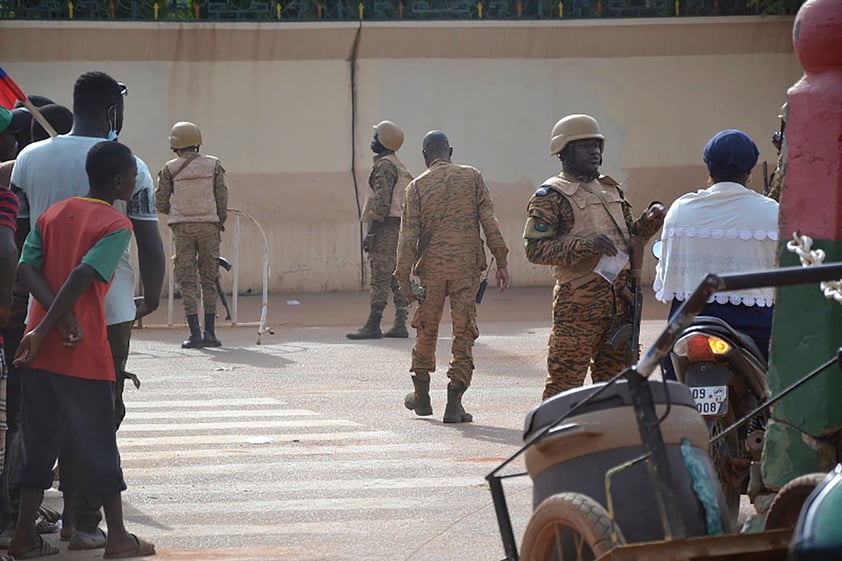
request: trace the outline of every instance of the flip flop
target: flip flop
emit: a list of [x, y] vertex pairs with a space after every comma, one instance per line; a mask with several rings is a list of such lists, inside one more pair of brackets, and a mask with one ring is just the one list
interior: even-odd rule
[[120, 559], [156, 555], [155, 545], [138, 537], [134, 534], [130, 534], [136, 543], [136, 549], [117, 553], [110, 553], [106, 552], [103, 556], [104, 559]]
[[68, 550], [87, 550], [105, 548], [107, 537], [104, 531], [100, 528], [96, 528], [95, 533], [82, 532], [77, 529], [73, 534], [68, 544]]
[[58, 554], [61, 551], [39, 535], [39, 544], [36, 546], [22, 553], [16, 554], [12, 557], [16, 560], [32, 559], [40, 557]]
[[42, 517], [36, 524], [36, 529], [39, 534], [50, 534], [55, 533], [59, 531], [58, 525]]

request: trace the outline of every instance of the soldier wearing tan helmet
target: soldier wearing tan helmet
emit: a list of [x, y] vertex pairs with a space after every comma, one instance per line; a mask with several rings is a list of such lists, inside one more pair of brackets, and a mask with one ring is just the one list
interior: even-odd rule
[[626, 366], [626, 351], [622, 348], [614, 350], [606, 344], [610, 333], [625, 321], [626, 304], [620, 296], [622, 288], [630, 284], [629, 264], [624, 264], [612, 283], [594, 270], [602, 258], [622, 257], [619, 252], [629, 256], [632, 236], [648, 239], [660, 229], [664, 214], [663, 206], [655, 203], [637, 220], [633, 218], [630, 206], [617, 181], [599, 172], [605, 139], [596, 120], [588, 115], [579, 114], [565, 116], [553, 126], [550, 142], [550, 154], [558, 156], [562, 163], [562, 173], [546, 180], [529, 200], [524, 234], [527, 259], [533, 263], [552, 266], [556, 281], [553, 297], [553, 325], [549, 341], [548, 376], [543, 395], [544, 400], [568, 389], [581, 386], [590, 365], [594, 382], [605, 381]]
[[[406, 187], [414, 178], [395, 153], [402, 145], [404, 138], [402, 130], [390, 121], [383, 121], [375, 125], [371, 148], [374, 153], [374, 163], [369, 178], [370, 191], [365, 203], [361, 218], [367, 226], [367, 234], [362, 243], [363, 250], [368, 254], [371, 268], [370, 311], [367, 321], [362, 328], [346, 335], [350, 339], [407, 338], [408, 334], [406, 323], [408, 315], [408, 303], [401, 293], [393, 276], [396, 260], [396, 251], [401, 222], [401, 212]], [[383, 313], [391, 293], [395, 307], [395, 320], [391, 329], [382, 334], [380, 326]]]
[[[218, 275], [220, 238], [227, 215], [228, 193], [224, 170], [218, 158], [198, 153], [202, 142], [201, 132], [195, 124], [188, 122], [178, 122], [173, 126], [169, 136], [170, 147], [177, 157], [167, 162], [159, 173], [158, 184], [155, 194], [158, 212], [169, 215], [168, 223], [173, 232], [175, 247], [175, 278], [181, 289], [183, 304], [190, 332], [189, 338], [182, 343], [182, 348], [218, 347], [222, 344], [215, 335], [215, 323], [217, 299], [216, 281]], [[204, 315], [204, 336], [199, 323], [198, 307], [200, 286]]]

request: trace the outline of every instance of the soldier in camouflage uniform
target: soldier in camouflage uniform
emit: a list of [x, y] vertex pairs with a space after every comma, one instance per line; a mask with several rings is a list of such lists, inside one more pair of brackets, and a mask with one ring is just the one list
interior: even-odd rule
[[771, 179], [769, 183], [769, 191], [768, 196], [776, 201], [780, 202], [781, 192], [783, 188], [785, 179], [786, 153], [787, 148], [785, 140], [786, 115], [787, 111], [787, 103], [783, 103], [778, 116], [781, 121], [780, 131], [773, 136], [773, 143], [778, 151], [777, 168], [773, 171]]
[[423, 153], [428, 169], [408, 185], [402, 219], [395, 276], [404, 295], [410, 301], [419, 299], [410, 284], [410, 275], [417, 275], [425, 291], [412, 320], [412, 326], [418, 330], [413, 348], [411, 368], [414, 391], [405, 397], [405, 406], [420, 416], [433, 415], [429, 392], [430, 374], [436, 370], [435, 350], [445, 298], [449, 298], [452, 323], [452, 356], [448, 370], [447, 403], [443, 419], [445, 423], [472, 422], [472, 417], [461, 404], [462, 396], [471, 383], [474, 366], [472, 352], [473, 344], [479, 333], [476, 321], [476, 298], [480, 282], [480, 273], [487, 267], [485, 250], [480, 232], [481, 227], [487, 244], [497, 263], [496, 279], [499, 290], [505, 290], [509, 283], [507, 268], [507, 249], [495, 216], [492, 199], [480, 173], [475, 167], [451, 164], [452, 149], [446, 136], [441, 131], [433, 131], [424, 136]]
[[[218, 347], [222, 345], [215, 335], [215, 323], [217, 299], [216, 281], [218, 276], [220, 238], [227, 215], [228, 193], [223, 167], [217, 158], [198, 153], [202, 141], [200, 132], [194, 123], [179, 122], [174, 125], [170, 134], [170, 146], [178, 157], [166, 163], [159, 175], [158, 186], [155, 193], [158, 212], [169, 215], [168, 225], [173, 229], [175, 248], [175, 278], [181, 288], [183, 304], [190, 332], [189, 338], [182, 343], [182, 348]], [[198, 314], [199, 284], [204, 313], [204, 337], [201, 332]]]
[[612, 284], [593, 270], [602, 256], [616, 256], [619, 250], [629, 255], [632, 235], [647, 240], [658, 231], [663, 221], [664, 207], [654, 202], [644, 215], [634, 221], [629, 204], [615, 179], [599, 173], [605, 140], [595, 119], [587, 115], [569, 115], [558, 121], [552, 132], [550, 153], [559, 157], [564, 168], [560, 175], [547, 179], [529, 200], [524, 234], [526, 255], [530, 262], [552, 266], [556, 281], [553, 297], [553, 325], [549, 341], [548, 376], [543, 394], [544, 399], [571, 388], [581, 386], [590, 364], [593, 381], [606, 381], [626, 366], [626, 349], [612, 349], [607, 343], [608, 336], [626, 320], [622, 312], [627, 306], [621, 296], [631, 280], [627, 264]]
[[[371, 149], [375, 153], [373, 166], [369, 179], [370, 193], [366, 200], [362, 216], [363, 222], [368, 224], [367, 234], [362, 243], [363, 250], [369, 254], [371, 268], [370, 311], [368, 319], [363, 327], [346, 335], [350, 339], [378, 339], [382, 337], [408, 338], [406, 323], [408, 315], [408, 302], [401, 293], [393, 276], [396, 260], [396, 252], [401, 220], [401, 212], [406, 188], [412, 179], [411, 174], [395, 153], [403, 143], [404, 135], [400, 128], [390, 121], [383, 121], [375, 126]], [[391, 292], [395, 307], [395, 318], [393, 326], [385, 334], [381, 332], [380, 322]]]

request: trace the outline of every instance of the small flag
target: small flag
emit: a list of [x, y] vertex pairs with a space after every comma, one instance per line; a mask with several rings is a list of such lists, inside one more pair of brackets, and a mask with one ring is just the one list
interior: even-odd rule
[[4, 107], [10, 110], [13, 109], [17, 101], [21, 101], [22, 102], [26, 100], [26, 96], [19, 86], [15, 83], [7, 73], [0, 66], [0, 106]]

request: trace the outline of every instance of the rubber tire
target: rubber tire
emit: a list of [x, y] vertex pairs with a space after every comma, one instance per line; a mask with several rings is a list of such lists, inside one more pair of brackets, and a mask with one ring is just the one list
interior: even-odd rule
[[811, 492], [827, 479], [827, 473], [813, 473], [797, 477], [782, 487], [773, 499], [766, 516], [764, 530], [794, 529], [801, 510]]
[[[743, 484], [733, 485], [728, 484], [722, 474], [726, 472], [729, 457], [740, 457], [741, 444], [738, 431], [736, 430], [710, 447], [709, 453], [719, 480], [729, 513], [732, 528], [737, 528], [740, 508], [742, 490]], [[714, 423], [711, 433], [712, 438], [735, 422], [735, 416], [731, 403], [725, 416], [718, 418]], [[746, 471], [746, 479], [749, 471]]]
[[[597, 559], [615, 548], [626, 544], [625, 538], [617, 525], [602, 505], [593, 499], [583, 494], [568, 492], [553, 495], [544, 500], [534, 512], [526, 528], [521, 546], [520, 561], [587, 561]], [[557, 543], [557, 527], [567, 528], [584, 538], [584, 543], [593, 555], [584, 555], [581, 559], [570, 559], [555, 555], [554, 547]]]

